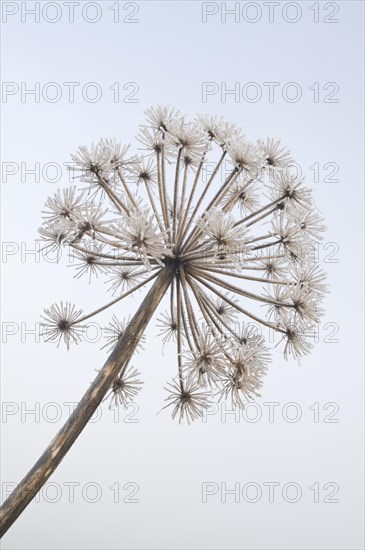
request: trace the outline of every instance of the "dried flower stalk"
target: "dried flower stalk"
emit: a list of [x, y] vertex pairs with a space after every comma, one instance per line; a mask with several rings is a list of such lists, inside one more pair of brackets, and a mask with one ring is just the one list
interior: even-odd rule
[[[168, 106], [147, 110], [147, 120], [137, 136], [144, 154], [128, 157], [128, 147], [123, 147], [114, 140], [102, 140], [91, 148], [81, 147], [72, 157], [79, 180], [87, 184], [80, 192], [75, 186], [58, 192], [47, 201], [43, 214], [44, 222], [40, 232], [46, 251], [53, 252], [67, 246], [75, 258], [76, 277], [90, 278], [103, 274], [106, 278], [114, 299], [86, 315], [69, 303], [55, 304], [45, 310], [43, 332], [46, 339], [69, 345], [81, 341], [84, 322], [152, 282], [150, 290], [133, 318], [127, 322], [115, 315], [109, 327], [108, 346], [116, 346], [70, 418], [35, 465], [3, 505], [1, 535], [7, 530], [53, 472], [104, 398], [109, 395], [114, 405], [127, 403], [136, 396], [141, 384], [130, 362], [148, 323], [164, 295], [169, 293], [169, 309], [159, 320], [164, 345], [174, 340], [177, 350], [177, 378], [167, 385], [167, 407], [172, 407], [172, 416], [189, 422], [200, 417], [213, 400], [230, 399], [234, 406], [243, 407], [249, 400], [258, 396], [271, 357], [260, 328], [269, 329], [280, 335], [285, 358], [306, 355], [312, 347], [311, 334], [322, 313], [321, 302], [325, 292], [324, 275], [315, 264], [311, 250], [324, 231], [323, 223], [314, 206], [310, 189], [287, 168], [293, 162], [289, 151], [275, 139], [260, 140], [255, 144], [248, 141], [237, 127], [213, 116], [201, 115], [193, 123]], [[259, 312], [256, 305], [264, 305], [266, 313]], [[224, 168], [227, 174], [220, 182]]]

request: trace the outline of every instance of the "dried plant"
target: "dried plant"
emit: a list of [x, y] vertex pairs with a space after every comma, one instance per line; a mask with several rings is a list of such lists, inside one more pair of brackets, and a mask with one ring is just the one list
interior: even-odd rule
[[[177, 353], [177, 376], [167, 387], [167, 407], [172, 407], [172, 416], [189, 422], [201, 416], [212, 400], [230, 399], [234, 406], [244, 406], [247, 401], [258, 396], [271, 357], [261, 328], [278, 335], [276, 346], [282, 346], [284, 357], [298, 358], [311, 350], [313, 330], [322, 313], [321, 302], [325, 292], [324, 275], [314, 262], [313, 247], [324, 231], [323, 221], [314, 207], [311, 191], [290, 171], [291, 154], [276, 138], [250, 143], [239, 128], [215, 116], [201, 115], [191, 122], [170, 107], [148, 109], [146, 121], [137, 137], [141, 154], [130, 156], [129, 149], [108, 138], [88, 148], [83, 146], [72, 157], [76, 180], [82, 184], [58, 192], [46, 202], [40, 232], [44, 250], [52, 253], [67, 246], [75, 259], [76, 277], [93, 278], [103, 274], [114, 299], [86, 315], [69, 303], [55, 304], [45, 310], [43, 331], [47, 339], [71, 345], [81, 340], [84, 322], [153, 282], [145, 299], [132, 319], [123, 322], [116, 309], [109, 330], [108, 345], [115, 346], [109, 358], [80, 404], [87, 404], [91, 412], [88, 416], [79, 409], [74, 412], [75, 433], [71, 434], [65, 425], [47, 451], [61, 454], [58, 461], [45, 459], [50, 475], [102, 400], [109, 395], [113, 403], [127, 404], [141, 388], [135, 371], [130, 368], [131, 358], [151, 317], [165, 294], [169, 293], [169, 309], [158, 320], [163, 343], [175, 342]], [[43, 460], [41, 485], [46, 480]]]

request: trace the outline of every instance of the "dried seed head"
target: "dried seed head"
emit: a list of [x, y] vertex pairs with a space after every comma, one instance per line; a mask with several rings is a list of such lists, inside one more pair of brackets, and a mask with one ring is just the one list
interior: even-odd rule
[[204, 412], [209, 405], [209, 401], [210, 395], [207, 391], [203, 391], [198, 384], [191, 383], [187, 383], [184, 390], [182, 390], [179, 384], [175, 382], [167, 384], [166, 390], [170, 395], [166, 398], [167, 404], [164, 408], [172, 407], [172, 418], [178, 417], [180, 423], [186, 419], [189, 424], [193, 421], [202, 417]]
[[49, 308], [44, 308], [45, 315], [41, 316], [45, 322], [41, 323], [42, 329], [42, 334], [47, 342], [57, 342], [57, 347], [60, 343], [62, 339], [65, 343], [68, 350], [71, 342], [78, 344], [80, 342], [83, 328], [77, 324], [81, 316], [82, 312], [81, 310], [76, 310], [75, 306], [67, 302], [63, 303], [61, 300], [60, 304], [54, 304]]
[[114, 381], [111, 390], [105, 399], [110, 398], [110, 404], [109, 408], [120, 405], [124, 407], [127, 407], [129, 403], [135, 399], [141, 389], [143, 382], [139, 379], [140, 375], [137, 369], [129, 366], [123, 369], [122, 371]]
[[[168, 290], [168, 311], [159, 318], [160, 334], [164, 343], [176, 342], [179, 383], [169, 386], [168, 406], [172, 406], [173, 416], [190, 421], [200, 417], [209, 397], [201, 388], [205, 386], [239, 406], [258, 395], [269, 361], [269, 351], [265, 344], [265, 330], [278, 333], [284, 357], [297, 359], [310, 351], [315, 327], [322, 313], [322, 300], [326, 290], [323, 273], [316, 264], [313, 252], [324, 231], [324, 224], [314, 205], [311, 190], [289, 169], [293, 161], [290, 151], [275, 138], [269, 138], [253, 143], [246, 139], [241, 129], [217, 116], [199, 115], [192, 122], [171, 107], [159, 106], [146, 111], [146, 123], [140, 128], [138, 136], [140, 155], [131, 155], [129, 146], [110, 139], [103, 139], [89, 147], [80, 147], [74, 157], [76, 180], [86, 183], [83, 193], [76, 192], [75, 186], [57, 193], [47, 201], [43, 214], [44, 223], [40, 231], [44, 253], [60, 252], [66, 245], [75, 259], [76, 276], [105, 275], [113, 299], [84, 317], [68, 303], [45, 310], [49, 339], [69, 345], [80, 340], [81, 322], [117, 304], [121, 300], [145, 288], [168, 267], [173, 267], [172, 282]], [[134, 373], [123, 369], [111, 389], [113, 403], [125, 404], [136, 388]], [[107, 342], [104, 347], [112, 348], [128, 326], [115, 315], [105, 331]], [[245, 324], [242, 330], [237, 324], [242, 318]]]

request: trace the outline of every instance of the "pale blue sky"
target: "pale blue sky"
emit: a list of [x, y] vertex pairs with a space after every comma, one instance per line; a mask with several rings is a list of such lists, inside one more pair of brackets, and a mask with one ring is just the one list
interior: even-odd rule
[[[33, 248], [46, 196], [68, 183], [66, 170], [56, 182], [21, 175], [39, 161], [41, 171], [48, 162], [62, 166], [77, 147], [108, 136], [132, 143], [146, 107], [167, 102], [192, 115], [199, 111], [221, 114], [243, 127], [249, 139], [276, 136], [290, 147], [314, 191], [316, 202], [329, 227], [319, 256], [331, 284], [319, 341], [312, 354], [298, 365], [293, 361], [285, 363], [277, 352], [259, 402], [264, 417], [258, 423], [222, 421], [219, 414], [189, 428], [172, 422], [168, 414], [155, 415], [163, 403], [165, 382], [175, 374], [174, 346], [166, 346], [163, 358], [154, 323], [149, 327], [146, 351], [133, 362], [142, 370], [146, 384], [139, 400], [138, 423], [116, 423], [105, 406], [101, 420], [87, 428], [51, 479], [63, 489], [59, 503], [33, 503], [4, 538], [3, 549], [201, 548], [294, 549], [362, 549], [361, 499], [362, 463], [363, 217], [363, 29], [363, 3], [355, 1], [325, 3], [299, 2], [302, 17], [295, 24], [284, 21], [288, 2], [281, 2], [271, 24], [263, 2], [261, 19], [256, 23], [246, 23], [240, 11], [239, 22], [228, 16], [226, 24], [221, 21], [222, 2], [209, 3], [219, 11], [202, 23], [202, 2], [138, 1], [137, 23], [113, 23], [112, 2], [100, 2], [101, 20], [93, 25], [81, 19], [81, 4], [71, 24], [63, 1], [58, 3], [62, 19], [52, 25], [41, 14], [39, 24], [21, 13], [34, 2], [2, 2], [20, 9], [2, 25], [2, 79], [9, 92], [12, 81], [20, 90], [2, 101], [2, 160], [20, 168], [2, 183], [2, 240], [20, 250], [2, 262], [3, 280], [2, 321], [16, 323], [20, 330], [2, 346], [3, 400], [24, 408], [56, 402], [63, 410], [60, 422], [37, 422], [29, 415], [23, 423], [19, 411], [3, 425], [3, 480], [19, 481], [67, 417], [66, 401], [77, 402], [105, 358], [98, 345], [86, 343], [71, 351], [35, 343], [32, 336], [21, 342], [21, 322], [33, 327], [43, 308], [63, 297], [86, 309], [104, 302], [105, 288], [101, 282], [91, 287], [74, 278], [64, 262], [56, 266], [29, 255], [22, 259], [21, 250]], [[290, 505], [281, 498], [270, 504], [264, 497], [257, 504], [220, 502], [219, 495], [201, 503], [202, 482], [229, 483], [298, 482], [304, 490], [301, 501]], [[102, 487], [102, 499], [93, 505], [79, 496], [69, 505], [65, 482], [93, 483]], [[263, 96], [256, 104], [230, 96], [222, 103], [222, 83], [243, 90], [250, 81], [259, 85]], [[340, 487], [338, 504], [313, 503], [312, 483], [336, 482]], [[129, 482], [139, 483], [139, 504], [114, 503], [110, 485]], [[323, 420], [325, 403], [338, 403], [337, 423], [313, 422], [312, 404], [318, 402]], [[298, 402], [303, 414], [299, 423], [288, 423], [281, 417], [284, 405]], [[103, 94], [99, 102], [87, 102], [80, 91], [94, 81]], [[286, 102], [281, 94], [292, 81], [303, 94], [297, 103]], [[44, 100], [49, 82], [56, 82], [63, 96], [55, 103]], [[326, 162], [338, 164], [337, 184], [323, 181]], [[278, 419], [270, 424], [263, 402], [279, 402]], [[202, 101], [203, 82], [215, 82], [220, 92]], [[38, 83], [41, 93], [38, 103], [29, 94], [22, 103], [20, 93]], [[122, 99], [135, 90], [135, 103], [113, 102], [118, 81]], [[134, 8], [134, 3], [120, 2], [120, 15], [125, 18]], [[68, 102], [66, 82], [76, 82], [74, 103]], [[126, 301], [125, 313], [133, 313], [139, 298]], [[272, 104], [268, 95], [268, 82], [278, 82]], [[320, 181], [315, 184], [311, 165], [320, 165]], [[338, 86], [334, 104], [322, 101]], [[338, 344], [327, 342], [336, 323]], [[323, 261], [336, 248], [336, 264]], [[338, 23], [323, 23], [324, 18], [339, 19]], [[315, 23], [313, 6], [317, 6], [319, 22]], [[319, 102], [313, 101], [318, 88]]]

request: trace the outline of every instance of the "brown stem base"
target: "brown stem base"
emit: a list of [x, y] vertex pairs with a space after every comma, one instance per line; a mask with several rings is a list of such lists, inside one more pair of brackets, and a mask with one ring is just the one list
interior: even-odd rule
[[23, 479], [0, 508], [0, 537], [2, 537], [26, 507], [49, 478], [65, 456], [92, 416], [110, 388], [121, 367], [130, 359], [148, 323], [173, 279], [176, 269], [175, 265], [171, 263], [162, 269], [153, 285], [136, 313], [96, 378], [87, 391], [70, 417], [29, 472]]

